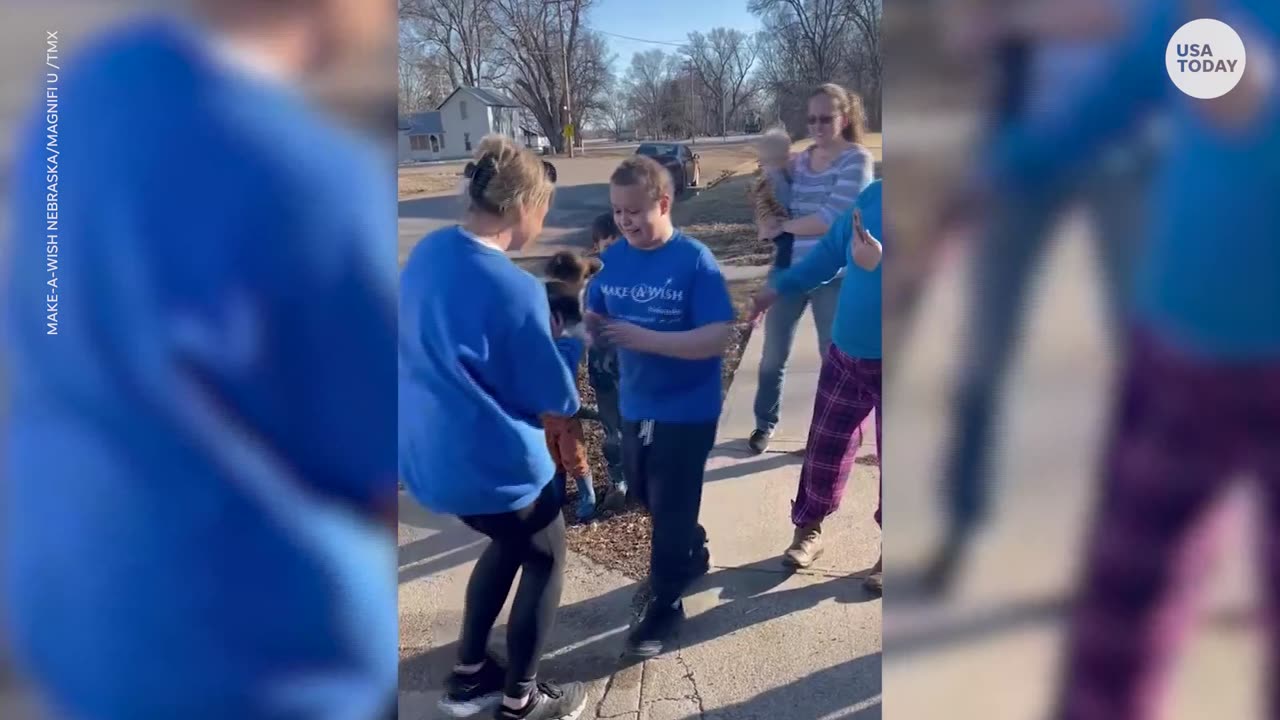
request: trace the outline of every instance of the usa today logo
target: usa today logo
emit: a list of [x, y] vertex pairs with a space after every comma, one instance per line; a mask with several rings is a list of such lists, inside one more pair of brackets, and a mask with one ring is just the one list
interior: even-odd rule
[[1242, 39], [1234, 29], [1225, 23], [1214, 19], [1198, 19], [1187, 23], [1176, 31], [1169, 42], [1166, 52], [1166, 65], [1168, 73], [1174, 84], [1185, 94], [1198, 99], [1213, 99], [1228, 94], [1239, 82], [1245, 69], [1246, 53]]

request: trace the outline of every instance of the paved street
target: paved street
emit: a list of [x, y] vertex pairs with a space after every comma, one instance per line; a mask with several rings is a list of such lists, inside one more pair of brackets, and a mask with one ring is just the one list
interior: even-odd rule
[[[872, 517], [877, 490], [873, 465], [858, 464], [840, 510], [827, 524], [827, 551], [814, 568], [796, 575], [785, 571], [778, 560], [790, 539], [789, 507], [802, 458], [787, 451], [803, 447], [817, 378], [818, 356], [812, 323], [801, 324], [784, 401], [783, 419], [774, 449], [762, 457], [747, 457], [742, 439], [752, 424], [750, 410], [763, 334], [754, 332], [727, 400], [718, 445], [709, 463], [701, 519], [710, 534], [715, 570], [697, 585], [686, 605], [690, 616], [674, 652], [641, 665], [621, 668], [618, 662], [636, 583], [571, 554], [561, 612], [542, 671], [546, 677], [590, 681], [592, 698], [584, 720], [610, 718], [630, 720], [776, 720], [780, 718], [880, 720], [880, 601], [866, 594], [856, 574], [869, 568], [877, 557], [879, 534]], [[401, 719], [432, 719], [442, 683], [453, 662], [466, 579], [484, 541], [457, 523], [428, 513], [402, 495], [400, 539], [401, 673]], [[503, 628], [494, 631], [494, 645], [501, 645]], [[876, 448], [867, 444], [863, 452], [868, 461]]]
[[[549, 254], [571, 242], [598, 214], [609, 210], [608, 189], [608, 177], [619, 162], [616, 156], [588, 157], [551, 159], [557, 169], [558, 177], [553, 206], [546, 219], [546, 229], [539, 243], [541, 253]], [[435, 194], [431, 196], [408, 199], [399, 202], [399, 242], [403, 253], [428, 233], [457, 222], [461, 216], [462, 206], [458, 191]]]

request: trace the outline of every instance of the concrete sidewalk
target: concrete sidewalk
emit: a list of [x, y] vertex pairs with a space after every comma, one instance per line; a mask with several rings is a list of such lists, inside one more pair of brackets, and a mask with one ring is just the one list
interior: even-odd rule
[[[878, 490], [875, 464], [859, 464], [849, 482], [842, 509], [826, 523], [826, 553], [813, 569], [797, 574], [787, 572], [778, 560], [791, 538], [789, 511], [802, 458], [787, 451], [803, 448], [817, 380], [819, 357], [813, 323], [806, 317], [798, 334], [784, 398], [783, 416], [774, 450], [762, 456], [749, 457], [743, 440], [754, 424], [750, 415], [764, 333], [754, 332], [726, 402], [719, 442], [709, 462], [701, 518], [709, 533], [715, 569], [694, 587], [685, 603], [689, 617], [673, 650], [641, 665], [621, 667], [619, 661], [636, 583], [571, 554], [560, 616], [540, 673], [549, 679], [588, 681], [593, 694], [586, 718], [640, 720], [826, 718], [881, 718], [881, 602], [865, 593], [856, 574], [871, 567], [878, 555], [879, 532], [872, 517]], [[402, 495], [400, 523], [401, 719], [418, 720], [439, 716], [434, 706], [454, 659], [466, 582], [484, 541], [457, 522], [429, 514]], [[875, 452], [873, 431], [863, 446], [864, 463]], [[500, 649], [505, 628], [499, 625], [491, 642]]]

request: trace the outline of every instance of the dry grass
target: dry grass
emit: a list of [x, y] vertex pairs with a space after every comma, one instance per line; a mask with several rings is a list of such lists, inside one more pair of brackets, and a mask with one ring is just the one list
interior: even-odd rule
[[402, 200], [416, 196], [433, 194], [450, 191], [458, 187], [462, 177], [460, 168], [450, 165], [427, 168], [400, 168], [398, 175], [398, 199]]

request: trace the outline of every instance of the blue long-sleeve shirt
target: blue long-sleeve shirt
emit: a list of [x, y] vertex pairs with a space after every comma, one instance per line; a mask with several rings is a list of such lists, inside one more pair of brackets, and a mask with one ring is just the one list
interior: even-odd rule
[[[1108, 72], [1081, 91], [1073, 106], [1052, 121], [1013, 127], [995, 146], [989, 172], [1004, 196], [1058, 192], [1072, 181], [1104, 144], [1128, 131], [1151, 110], [1161, 107], [1169, 117], [1171, 148], [1152, 187], [1148, 231], [1137, 272], [1134, 306], [1136, 321], [1187, 352], [1222, 361], [1280, 358], [1280, 196], [1280, 100], [1273, 85], [1260, 115], [1243, 131], [1215, 128], [1205, 116], [1204, 102], [1182, 95], [1170, 81], [1165, 66], [1165, 49], [1174, 31], [1191, 18], [1179, 10], [1181, 3], [1154, 3], [1107, 64]], [[1219, 4], [1230, 14], [1219, 18], [1243, 34], [1247, 50], [1251, 37], [1261, 38], [1273, 53], [1280, 51], [1280, 4], [1269, 0], [1225, 0]]]
[[371, 147], [333, 126], [291, 89], [225, 63], [201, 30], [167, 21], [148, 21], [111, 32], [87, 45], [58, 72], [57, 113], [49, 113], [41, 76], [38, 113], [17, 140], [13, 179], [13, 224], [4, 312], [12, 394], [4, 476], [9, 636], [25, 673], [70, 716], [101, 718], [343, 718], [376, 712], [395, 687], [394, 543], [389, 529], [351, 522], [394, 500], [395, 321], [393, 240], [394, 185]]
[[572, 416], [580, 409], [575, 379], [551, 334], [551, 316], [544, 285], [510, 261], [503, 252], [453, 226], [428, 235], [412, 251], [401, 276], [399, 371], [399, 458], [402, 478], [418, 500], [437, 512], [462, 516], [503, 513], [520, 509], [534, 502], [556, 469], [547, 449], [541, 415]]
[[775, 275], [771, 282], [774, 288], [785, 295], [810, 291], [835, 278], [842, 269], [846, 271], [841, 287], [831, 336], [834, 343], [840, 350], [855, 358], [868, 359], [881, 359], [882, 263], [869, 272], [853, 264], [850, 247], [853, 236], [853, 211], [860, 211], [864, 228], [883, 245], [882, 198], [882, 181], [876, 180], [860, 194], [854, 206], [839, 217], [810, 253], [794, 266]]

